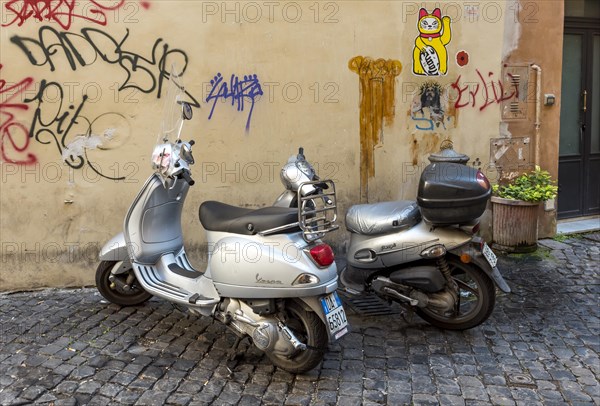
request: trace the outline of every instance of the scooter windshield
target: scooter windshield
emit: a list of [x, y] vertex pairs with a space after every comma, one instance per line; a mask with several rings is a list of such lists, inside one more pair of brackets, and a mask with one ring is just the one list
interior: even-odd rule
[[167, 83], [167, 88], [165, 93], [162, 117], [160, 128], [157, 140], [157, 144], [175, 143], [179, 139], [183, 124], [185, 111], [184, 110], [185, 90], [183, 84], [181, 75], [173, 64], [171, 70], [170, 77]]
[[189, 169], [188, 165], [194, 164], [191, 153], [191, 143], [181, 142], [180, 137], [183, 125], [183, 120], [192, 118], [192, 111], [190, 105], [184, 101], [186, 95], [182, 80], [181, 75], [175, 66], [172, 66], [171, 72], [166, 91], [162, 118], [158, 135], [157, 141], [152, 154], [152, 162], [153, 168], [162, 178], [166, 186], [167, 178], [175, 175], [184, 169]]

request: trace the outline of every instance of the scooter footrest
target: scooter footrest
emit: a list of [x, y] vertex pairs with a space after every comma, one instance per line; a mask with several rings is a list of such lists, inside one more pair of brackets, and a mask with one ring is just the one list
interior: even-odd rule
[[182, 267], [175, 263], [171, 263], [168, 267], [172, 272], [176, 274], [187, 278], [194, 279], [202, 275], [202, 273]]
[[194, 294], [188, 297], [188, 303], [201, 306], [205, 306], [217, 304], [219, 301], [219, 299], [208, 298], [200, 295], [201, 294], [195, 293]]

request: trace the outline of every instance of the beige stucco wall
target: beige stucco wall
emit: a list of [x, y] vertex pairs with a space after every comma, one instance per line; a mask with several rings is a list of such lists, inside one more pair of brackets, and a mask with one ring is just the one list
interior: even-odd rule
[[[159, 125], [163, 99], [157, 98], [161, 56], [168, 43], [167, 63], [188, 64], [183, 78], [189, 93], [203, 105], [184, 129], [186, 137], [196, 139], [194, 175], [198, 183], [191, 190], [183, 220], [186, 243], [197, 262], [202, 256], [203, 232], [197, 218], [197, 208], [203, 200], [217, 199], [231, 204], [258, 207], [270, 204], [280, 192], [279, 168], [301, 145], [322, 176], [336, 180], [341, 214], [361, 199], [361, 140], [359, 75], [348, 68], [349, 60], [358, 56], [400, 61], [404, 68], [394, 80], [393, 121], [383, 127], [372, 157], [374, 173], [368, 177], [368, 202], [415, 197], [420, 169], [428, 163], [426, 158], [445, 138], [453, 141], [456, 149], [469, 155], [493, 179], [496, 173], [490, 168], [490, 138], [499, 137], [500, 109], [496, 101], [487, 104], [482, 92], [474, 97], [472, 106], [468, 94], [462, 95], [465, 108], [453, 109], [458, 97], [451, 84], [488, 87], [500, 78], [507, 18], [515, 17], [508, 2], [455, 2], [442, 4], [442, 15], [452, 16], [447, 75], [430, 78], [411, 73], [419, 6], [425, 5], [431, 13], [436, 3], [391, 1], [286, 2], [118, 1], [96, 3], [116, 10], [109, 10], [89, 2], [78, 2], [83, 9], [50, 16], [61, 23], [18, 18], [23, 14], [5, 12], [8, 1], [2, 1], [3, 23], [0, 36], [0, 78], [8, 83], [1, 88], [3, 149], [0, 188], [1, 253], [0, 290], [92, 284], [99, 247], [121, 228], [127, 207], [151, 171], [149, 160]], [[265, 95], [255, 99], [248, 132], [245, 128], [252, 103], [247, 97], [241, 112], [229, 102], [218, 101], [209, 120], [212, 104], [205, 101], [217, 72], [226, 77], [256, 74]], [[411, 111], [420, 87], [429, 79], [443, 87], [445, 123], [428, 131], [429, 122], [413, 119], [422, 115]], [[60, 153], [81, 134], [94, 136], [80, 139], [90, 147], [77, 170], [65, 164]], [[346, 233], [340, 230], [330, 241], [342, 252]], [[469, 53], [469, 64], [459, 67], [455, 57], [460, 50]], [[74, 70], [57, 38], [72, 42], [68, 47]], [[48, 87], [42, 103], [35, 99], [44, 79]], [[108, 177], [126, 177], [115, 181], [98, 175], [88, 163]], [[50, 57], [41, 52], [39, 32]], [[18, 47], [19, 41], [32, 52], [29, 56]], [[486, 78], [481, 84], [478, 70]]]
[[[508, 129], [510, 133], [532, 136], [534, 149], [532, 161], [551, 174], [554, 179], [558, 179], [558, 165], [560, 126], [562, 63], [564, 20], [564, 3], [560, 1], [522, 1], [519, 13], [520, 28], [521, 32], [517, 48], [506, 58], [505, 63], [518, 63], [537, 64], [542, 70], [541, 74], [540, 105], [540, 129], [535, 131], [535, 92], [533, 87], [528, 98], [529, 106], [527, 120], [509, 123]], [[552, 201], [547, 207], [540, 207], [538, 227], [539, 238], [550, 237], [556, 235], [556, 202]], [[545, 94], [554, 94], [557, 102], [553, 105], [544, 105], [543, 99]], [[532, 81], [537, 80], [536, 73], [532, 72], [530, 76]], [[546, 45], [551, 37], [552, 46]], [[540, 44], [540, 38], [544, 38], [544, 45]]]

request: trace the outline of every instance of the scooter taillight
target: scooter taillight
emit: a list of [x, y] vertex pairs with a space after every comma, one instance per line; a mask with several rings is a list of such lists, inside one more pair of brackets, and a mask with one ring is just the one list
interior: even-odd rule
[[322, 267], [326, 267], [330, 265], [334, 262], [334, 254], [332, 249], [329, 245], [325, 244], [320, 244], [310, 249], [309, 252], [312, 258], [318, 265]]
[[479, 237], [473, 237], [471, 244], [480, 252], [482, 251], [484, 247], [485, 241], [483, 238]]

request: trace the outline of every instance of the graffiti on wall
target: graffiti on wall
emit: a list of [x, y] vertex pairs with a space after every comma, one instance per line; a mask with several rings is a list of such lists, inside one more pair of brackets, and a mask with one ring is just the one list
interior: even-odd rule
[[[50, 145], [57, 150], [63, 161], [70, 167], [74, 169], [80, 169], [86, 166], [101, 177], [113, 180], [122, 180], [126, 177], [110, 176], [102, 172], [102, 169], [89, 158], [88, 150], [97, 149], [100, 145], [104, 150], [109, 149], [108, 143], [114, 135], [115, 122], [128, 122], [121, 114], [111, 112], [102, 114], [95, 118], [87, 118], [82, 113], [89, 97], [84, 93], [79, 103], [71, 103], [68, 93], [60, 83], [43, 80], [39, 84], [39, 88], [34, 97], [25, 99], [25, 102], [33, 105], [35, 109], [29, 132], [31, 138], [43, 145]], [[110, 127], [101, 128], [98, 124], [104, 124], [110, 121]], [[108, 116], [112, 116], [110, 120], [101, 120]], [[52, 103], [47, 103], [48, 99], [52, 99]], [[99, 130], [102, 135], [96, 135]]]
[[[83, 2], [72, 0], [11, 0], [4, 3], [2, 26], [10, 26], [14, 24], [21, 26], [28, 21], [44, 22], [55, 23], [65, 30], [69, 30], [75, 20], [81, 20], [85, 22], [99, 25], [106, 26], [108, 21], [107, 12], [112, 12], [122, 9], [130, 13], [135, 10], [135, 6], [130, 2], [126, 3], [125, 0], [120, 0], [113, 4], [107, 5], [99, 1], [91, 0], [84, 0]], [[140, 1], [140, 5], [146, 9], [150, 6], [150, 1]], [[82, 9], [75, 9], [83, 3]]]
[[447, 16], [442, 17], [440, 8], [435, 8], [431, 15], [426, 9], [421, 8], [419, 12], [419, 18], [417, 24], [419, 34], [415, 40], [415, 46], [413, 52], [413, 73], [417, 75], [432, 76], [446, 75], [447, 71], [448, 59], [446, 45], [450, 43], [451, 39], [451, 19]]
[[456, 121], [455, 109], [451, 106], [449, 106], [448, 97], [445, 90], [442, 85], [434, 81], [427, 81], [420, 85], [419, 89], [413, 98], [410, 110], [410, 116], [414, 129], [421, 131], [442, 131], [455, 127]]
[[[15, 112], [28, 110], [29, 106], [25, 103], [19, 100], [24, 92], [31, 87], [34, 81], [32, 77], [27, 77], [13, 84], [9, 85], [6, 80], [0, 77], [0, 153], [2, 161], [22, 165], [28, 165], [37, 163], [37, 157], [29, 151], [30, 139], [28, 127], [16, 120]], [[4, 66], [0, 64], [0, 72]]]
[[[59, 25], [65, 30], [61, 31], [49, 25], [42, 25], [34, 36], [13, 35], [10, 40], [32, 66], [47, 68], [51, 72], [65, 70], [77, 71], [95, 65], [104, 64], [117, 67], [124, 73], [120, 82], [115, 84], [115, 103], [117, 103], [117, 93], [125, 92], [123, 101], [137, 101], [135, 94], [139, 92], [161, 98], [165, 81], [169, 79], [172, 65], [178, 66], [180, 75], [186, 72], [188, 57], [185, 51], [172, 47], [160, 37], [142, 51], [135, 51], [128, 28], [121, 35], [105, 29], [87, 27], [74, 31], [69, 31], [72, 21], [80, 15], [75, 10], [76, 2], [59, 2], [41, 1], [24, 4], [17, 8], [17, 2], [5, 3], [14, 10], [19, 10], [22, 19], [11, 20], [8, 25], [13, 24], [22, 25], [27, 19], [42, 20], [46, 21], [61, 18]], [[76, 170], [87, 166], [102, 177], [119, 180], [125, 177], [105, 175], [98, 165], [93, 163], [93, 151], [101, 151], [121, 144], [124, 138], [129, 137], [129, 124], [122, 114], [114, 112], [103, 112], [99, 114], [89, 111], [90, 100], [86, 88], [98, 89], [99, 84], [87, 83], [79, 100], [73, 94], [73, 83], [61, 83], [43, 79], [36, 83], [31, 78], [20, 84], [22, 92], [12, 97], [19, 97], [18, 109], [23, 110], [33, 109], [33, 114], [29, 127], [15, 122], [13, 114], [7, 111], [16, 105], [3, 96], [2, 113], [2, 161], [17, 163], [32, 163], [37, 160], [33, 154], [22, 156], [32, 140], [42, 145], [48, 145], [57, 151], [67, 165]], [[193, 95], [186, 91], [188, 102], [195, 107], [199, 107], [199, 103]], [[119, 2], [109, 7], [104, 5], [102, 10], [113, 10], [131, 3]], [[100, 13], [93, 22], [106, 26], [101, 19]], [[4, 91], [14, 90], [19, 84], [7, 88], [3, 83]], [[149, 2], [139, 2], [144, 8], [148, 8]], [[24, 95], [25, 87], [29, 88], [28, 96]], [[86, 16], [94, 9], [88, 7]]]
[[[244, 75], [242, 80], [239, 76], [232, 74], [227, 82], [221, 73], [217, 73], [210, 82], [211, 87], [208, 95], [205, 101], [208, 103], [212, 103], [208, 118], [210, 120], [213, 116], [218, 101], [230, 102], [239, 112], [248, 111], [245, 130], [248, 132], [250, 128], [250, 124], [254, 107], [256, 101], [263, 93], [260, 82], [256, 74]], [[245, 106], [249, 103], [249, 107]]]
[[458, 66], [462, 67], [466, 66], [469, 62], [469, 55], [467, 51], [461, 50], [463, 51], [459, 51], [456, 55], [456, 62]]
[[466, 83], [461, 83], [461, 76], [459, 76], [451, 86], [458, 93], [454, 105], [455, 109], [460, 109], [470, 107], [477, 108], [481, 111], [494, 104], [499, 104], [504, 101], [519, 97], [519, 87], [514, 80], [513, 88], [505, 89], [501, 80], [494, 80], [494, 76], [493, 72], [488, 72], [487, 78], [476, 68], [477, 78], [476, 82]]
[[[160, 99], [164, 81], [168, 78], [171, 65], [176, 64], [184, 73], [188, 63], [188, 55], [182, 49], [173, 48], [161, 38], [157, 38], [145, 54], [134, 52], [127, 42], [130, 34], [128, 28], [123, 35], [114, 35], [101, 29], [93, 28], [83, 28], [77, 33], [66, 31], [60, 32], [50, 26], [41, 26], [36, 38], [14, 35], [9, 40], [18, 47], [33, 66], [47, 66], [51, 72], [59, 68], [69, 68], [74, 71], [100, 62], [117, 66], [125, 72], [126, 78], [119, 88], [120, 91], [126, 89], [135, 89], [147, 94], [156, 92], [156, 97]], [[199, 106], [198, 102], [194, 100], [195, 107]]]
[[395, 87], [396, 77], [401, 73], [402, 65], [398, 60], [373, 59], [368, 57], [358, 56], [349, 60], [349, 69], [359, 75], [360, 93], [360, 157], [361, 201], [366, 202], [368, 198], [368, 180], [375, 176], [374, 148], [382, 141], [382, 130], [384, 125], [392, 125], [395, 115]]

